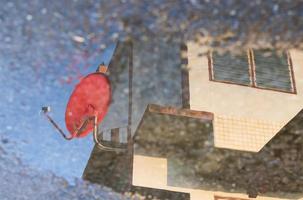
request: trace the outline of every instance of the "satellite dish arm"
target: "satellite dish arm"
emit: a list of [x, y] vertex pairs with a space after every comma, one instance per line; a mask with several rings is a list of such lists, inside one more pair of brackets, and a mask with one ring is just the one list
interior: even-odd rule
[[48, 114], [49, 111], [50, 113], [50, 107], [48, 106], [46, 107], [42, 107], [42, 110], [41, 111], [48, 120], [63, 137], [63, 138], [67, 140], [70, 140], [74, 137], [72, 136], [67, 136], [64, 132], [59, 126]]
[[127, 149], [119, 148], [108, 147], [102, 144], [98, 139], [98, 118], [96, 114], [94, 117], [94, 122], [93, 137], [94, 141], [97, 146], [98, 147], [103, 150], [108, 151], [124, 151]]
[[77, 135], [81, 132], [83, 128], [85, 128], [90, 120], [89, 118], [85, 120], [81, 123], [80, 127], [76, 129], [72, 135], [68, 136], [64, 132], [59, 126], [48, 114], [49, 111], [50, 113], [50, 107], [48, 106], [46, 107], [42, 107], [42, 108], [41, 112], [42, 111], [44, 115], [48, 120], [62, 136], [64, 139], [69, 140], [73, 139], [73, 137]]

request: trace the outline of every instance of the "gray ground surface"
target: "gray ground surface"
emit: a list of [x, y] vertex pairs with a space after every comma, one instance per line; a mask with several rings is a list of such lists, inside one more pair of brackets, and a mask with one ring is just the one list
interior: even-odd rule
[[7, 152], [0, 147], [0, 177], [1, 181], [0, 188], [0, 200], [28, 200], [42, 199], [49, 200], [58, 199], [65, 200], [76, 199], [89, 200], [93, 199], [106, 200], [130, 199], [129, 197], [125, 197], [112, 191], [111, 189], [97, 185], [90, 184], [79, 179], [77, 180], [75, 185], [70, 185], [66, 179], [59, 177], [48, 171], [38, 171], [22, 164], [20, 160], [13, 155]]
[[[53, 109], [53, 116], [64, 129], [64, 114], [66, 103], [75, 83], [79, 80], [80, 76], [95, 70], [97, 65], [103, 61], [107, 62], [111, 55], [112, 47], [104, 51], [100, 44], [100, 34], [101, 28], [96, 21], [98, 13], [96, 7], [89, 7], [73, 1], [63, 3], [44, 1], [0, 1], [0, 42], [0, 91], [1, 95], [0, 106], [0, 138], [2, 150], [0, 154], [0, 199], [122, 199], [120, 195], [113, 193], [108, 189], [95, 186], [79, 181], [82, 174], [93, 145], [92, 137], [68, 142], [62, 139], [50, 125], [39, 113], [41, 106], [50, 105]], [[92, 32], [97, 35], [90, 40], [86, 38], [82, 42], [82, 36], [87, 35]], [[82, 24], [88, 18], [87, 26]]]
[[[112, 46], [104, 52], [100, 46], [100, 36], [101, 26], [97, 24], [98, 6], [89, 7], [73, 1], [67, 2], [31, 1], [27, 2], [21, 1], [1, 1], [0, 14], [0, 42], [0, 89], [1, 93], [0, 108], [0, 123], [1, 127], [0, 136], [3, 141], [5, 150], [13, 152], [26, 164], [41, 170], [50, 170], [72, 182], [75, 176], [80, 178], [92, 148], [93, 142], [91, 136], [81, 140], [76, 140], [69, 142], [64, 141], [49, 123], [39, 113], [41, 106], [50, 105], [53, 110], [52, 115], [64, 129], [64, 117], [65, 107], [73, 87], [80, 77], [95, 70], [97, 65], [103, 61], [108, 62], [111, 56]], [[86, 36], [91, 33], [95, 33], [96, 37], [82, 41], [82, 36]], [[89, 21], [84, 25], [84, 18]]]
[[[74, 178], [81, 176], [93, 145], [91, 136], [85, 139], [65, 142], [39, 114], [40, 107], [46, 104], [51, 105], [54, 109], [53, 115], [62, 126], [65, 106], [74, 85], [82, 75], [95, 70], [96, 65], [103, 61], [107, 62], [110, 57], [112, 46], [107, 51], [103, 51], [113, 40], [130, 32], [136, 38], [145, 40], [145, 36], [162, 35], [164, 39], [170, 40], [172, 36], [179, 41], [183, 38], [193, 38], [198, 33], [205, 37], [201, 44], [212, 46], [219, 46], [233, 50], [239, 47], [244, 48], [252, 44], [258, 46], [302, 47], [303, 21], [302, 1], [239, 1], [235, 0], [217, 1], [182, 0], [178, 1], [144, 1], [138, 0], [104, 1], [76, 0], [54, 1], [6, 1], [2, 0], [0, 8], [0, 91], [1, 95], [0, 106], [0, 134], [3, 152], [7, 152], [7, 156], [0, 158], [1, 168], [0, 172], [1, 178], [0, 192], [2, 199], [22, 199], [24, 195], [29, 199], [42, 198], [59, 199], [69, 199], [73, 198], [84, 199], [95, 193], [106, 196], [99, 197], [105, 199], [109, 192], [107, 189], [100, 191], [85, 183], [79, 183], [71, 187], [62, 177], [72, 182]], [[14, 155], [21, 160], [10, 157]], [[113, 199], [121, 197], [114, 195]], [[28, 168], [19, 163], [24, 163]]]
[[233, 51], [249, 47], [254, 47], [258, 48], [266, 46], [274, 46], [282, 48], [291, 47], [298, 47], [302, 48], [303, 20], [303, 4], [302, 0], [270, 0], [266, 1], [258, 0], [249, 1], [243, 0], [177, 0], [168, 1], [156, 0], [152, 1], [146, 0], [123, 0], [121, 1], [112, 1], [100, 7], [104, 24], [112, 26], [116, 23], [122, 29], [144, 40], [146, 35], [154, 36], [155, 35], [168, 39], [179, 39], [186, 38], [193, 39], [198, 35], [205, 37], [201, 42], [204, 45], [228, 49]]

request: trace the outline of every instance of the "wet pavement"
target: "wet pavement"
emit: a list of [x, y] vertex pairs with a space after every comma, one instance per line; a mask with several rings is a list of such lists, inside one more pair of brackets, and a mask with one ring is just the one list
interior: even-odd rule
[[79, 179], [72, 185], [64, 178], [60, 177], [49, 171], [34, 169], [24, 165], [20, 160], [10, 153], [1, 148], [0, 151], [0, 176], [1, 180], [0, 189], [0, 199], [6, 200], [19, 199], [17, 200], [38, 199], [61, 199], [65, 200], [74, 199], [81, 199], [85, 200], [98, 199], [110, 199], [114, 200], [123, 199], [130, 199], [132, 198], [120, 195], [108, 188], [97, 185], [94, 185]]
[[[23, 199], [23, 195], [30, 199], [117, 199], [124, 198], [108, 189], [86, 183], [80, 179], [93, 149], [93, 141], [91, 136], [80, 140], [65, 141], [40, 114], [41, 106], [48, 105], [52, 107], [52, 115], [64, 128], [64, 112], [69, 96], [78, 80], [85, 74], [95, 71], [97, 65], [103, 61], [108, 64], [115, 46], [114, 41], [120, 36], [112, 30], [126, 31], [120, 35], [133, 32], [135, 38], [145, 40], [144, 33], [150, 36], [157, 34], [167, 36], [164, 41], [169, 40], [169, 36], [175, 36], [179, 42], [184, 37], [192, 38], [197, 31], [207, 39], [201, 44], [213, 46], [220, 46], [220, 41], [230, 49], [253, 44], [257, 46], [261, 45], [294, 46], [301, 47], [303, 14], [301, 0], [294, 3], [290, 1], [269, 1], [263, 4], [259, 1], [247, 3], [243, 1], [227, 1], [222, 5], [217, 1], [180, 1], [180, 5], [169, 2], [155, 1], [151, 3], [144, 1], [119, 1], [108, 3], [101, 1], [44, 1], [34, 0], [29, 2], [17, 1], [2, 1], [0, 11], [0, 90], [2, 95], [0, 102], [0, 124], [2, 128], [0, 132], [0, 176], [1, 180], [6, 180], [6, 184], [0, 186], [0, 199]], [[149, 101], [149, 97], [158, 100], [157, 96], [153, 96], [147, 91], [157, 90], [158, 86], [150, 85], [139, 78], [137, 84], [142, 86], [141, 90], [147, 93], [143, 95]], [[177, 87], [165, 82], [159, 82], [168, 86], [163, 95], [163, 99], [169, 99], [170, 92]], [[151, 69], [136, 70], [138, 76], [150, 73]], [[139, 104], [145, 104], [138, 92], [137, 100]], [[163, 68], [164, 72], [170, 73], [170, 69]], [[185, 29], [186, 35], [179, 35]], [[172, 80], [175, 75], [168, 75]], [[152, 52], [149, 48], [146, 52]], [[163, 74], [163, 80], [167, 75]], [[176, 104], [182, 104], [177, 100]], [[155, 69], [153, 73], [158, 74]], [[260, 42], [255, 43], [259, 38]]]
[[[93, 146], [92, 136], [80, 140], [66, 141], [62, 138], [40, 113], [41, 106], [48, 105], [52, 107], [52, 115], [64, 129], [64, 117], [65, 107], [73, 87], [83, 75], [95, 71], [97, 66], [102, 62], [108, 63], [115, 45], [104, 46], [100, 41], [101, 28], [97, 22], [98, 13], [96, 7], [84, 7], [73, 1], [65, 2], [64, 6], [59, 2], [55, 3], [36, 1], [26, 2], [7, 1], [1, 2], [0, 15], [0, 23], [1, 27], [0, 36], [1, 43], [0, 52], [0, 90], [2, 95], [0, 106], [0, 123], [2, 128], [0, 132], [1, 144], [0, 162], [1, 174], [0, 199], [122, 199], [126, 198], [106, 188], [91, 184], [80, 180]], [[85, 13], [77, 15], [83, 8]]]
[[0, 23], [1, 27], [0, 36], [1, 43], [0, 50], [0, 90], [2, 95], [0, 106], [0, 123], [2, 128], [0, 132], [1, 142], [1, 147], [19, 159], [25, 165], [42, 172], [53, 173], [67, 180], [70, 184], [74, 184], [74, 178], [81, 178], [83, 171], [93, 146], [92, 137], [66, 142], [40, 114], [41, 105], [50, 105], [53, 111], [52, 115], [64, 129], [64, 117], [65, 107], [73, 87], [83, 75], [95, 71], [97, 66], [102, 62], [108, 63], [115, 45], [106, 46], [102, 44], [99, 33], [103, 31], [97, 21], [98, 13], [97, 8], [83, 5], [74, 1], [62, 3], [56, 3], [37, 1], [24, 2], [14, 1], [2, 1], [0, 11]]

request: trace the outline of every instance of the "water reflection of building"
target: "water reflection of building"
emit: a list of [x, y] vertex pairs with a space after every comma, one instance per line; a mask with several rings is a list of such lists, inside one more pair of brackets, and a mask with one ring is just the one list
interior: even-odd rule
[[[303, 154], [302, 150], [303, 134], [294, 128], [300, 119], [299, 112], [302, 108], [303, 90], [303, 67], [303, 52], [291, 51], [284, 54], [273, 52], [267, 55], [251, 50], [239, 55], [208, 53], [194, 42], [180, 48], [176, 45], [158, 41], [127, 45], [123, 43], [118, 46], [109, 68], [114, 70], [110, 75], [115, 89], [114, 100], [108, 116], [101, 128], [108, 129], [119, 127], [127, 127], [109, 132], [102, 137], [124, 143], [129, 151], [123, 153], [107, 152], [94, 148], [90, 159], [83, 175], [85, 179], [111, 187], [118, 191], [138, 191], [156, 196], [162, 199], [190, 199], [216, 199], [248, 199], [248, 194], [253, 198], [259, 194], [258, 199], [302, 199], [303, 181]], [[127, 89], [130, 85], [128, 80], [132, 80], [132, 94]], [[295, 115], [296, 119], [280, 131]], [[190, 71], [182, 69], [185, 63]], [[119, 109], [118, 116], [114, 109]], [[133, 71], [129, 70], [130, 64]], [[270, 74], [264, 69], [269, 69]]]
[[[140, 48], [134, 44], [126, 42], [124, 43], [119, 43], [109, 65], [109, 76], [113, 85], [113, 100], [108, 114], [100, 128], [102, 132], [100, 135], [108, 145], [127, 148], [127, 152], [113, 152], [103, 151], [94, 146], [93, 150], [83, 175], [83, 178], [92, 182], [108, 186], [120, 192], [137, 192], [152, 199], [155, 195], [162, 199], [189, 199], [189, 194], [185, 193], [163, 190], [158, 188], [135, 186], [132, 183], [133, 157], [133, 147], [130, 135], [134, 135], [136, 129], [144, 113], [146, 106], [152, 102], [167, 105], [181, 106], [182, 100], [178, 98], [181, 94], [180, 74], [177, 70], [171, 75], [171, 67], [178, 68], [172, 61], [163, 59], [159, 60], [150, 56], [154, 50], [152, 42], [145, 45], [140, 45]], [[166, 53], [166, 45], [156, 42], [159, 44], [157, 51], [165, 57], [179, 57], [178, 46], [170, 47], [171, 51]], [[164, 85], [169, 84], [172, 86], [170, 91], [162, 91], [158, 89]], [[175, 81], [176, 85], [171, 85], [170, 77], [176, 77]], [[147, 58], [143, 60], [137, 59], [139, 54]], [[132, 93], [129, 93], [129, 87], [133, 87]], [[169, 69], [162, 66], [169, 66]], [[132, 82], [128, 82], [131, 78]], [[119, 127], [119, 129], [114, 128]]]

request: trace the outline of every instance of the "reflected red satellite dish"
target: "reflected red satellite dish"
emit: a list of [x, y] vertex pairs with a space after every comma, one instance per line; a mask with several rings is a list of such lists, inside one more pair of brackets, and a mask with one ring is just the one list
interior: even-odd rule
[[93, 130], [93, 138], [96, 145], [100, 148], [107, 151], [125, 151], [125, 148], [119, 148], [107, 146], [102, 143], [102, 138], [100, 141], [98, 138], [98, 126], [103, 120], [107, 112], [110, 105], [111, 99], [111, 89], [110, 82], [106, 75], [107, 68], [104, 64], [100, 64], [96, 73], [92, 73], [81, 79], [79, 83], [77, 84], [68, 101], [65, 114], [65, 119], [66, 127], [70, 134], [66, 135], [56, 122], [52, 119], [48, 112], [50, 112], [50, 106], [42, 107], [42, 111], [45, 116], [49, 121], [58, 131], [66, 140], [70, 140], [74, 138], [79, 138], [87, 136]]
[[94, 126], [94, 120], [88, 120], [97, 115], [97, 124], [101, 123], [105, 116], [108, 110], [110, 104], [111, 98], [111, 90], [110, 83], [107, 77], [102, 73], [97, 72], [88, 75], [82, 79], [76, 86], [68, 101], [65, 114], [65, 121], [67, 130], [69, 131], [72, 137], [83, 137], [93, 130]]

